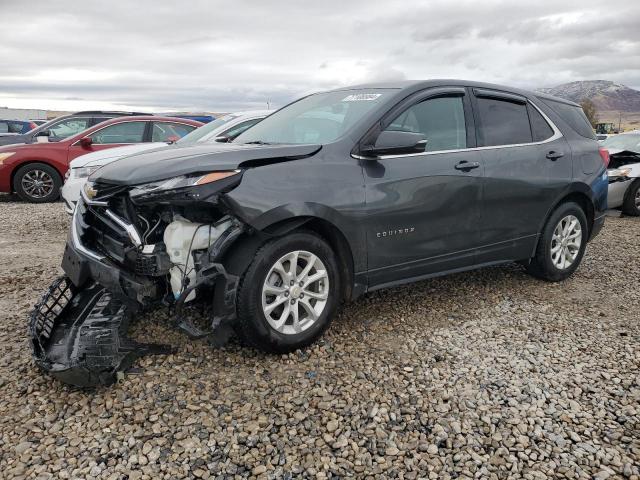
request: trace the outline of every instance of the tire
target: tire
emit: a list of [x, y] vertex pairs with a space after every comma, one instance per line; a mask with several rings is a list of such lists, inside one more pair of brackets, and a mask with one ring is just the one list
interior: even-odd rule
[[14, 175], [13, 184], [14, 190], [20, 198], [27, 202], [36, 203], [43, 203], [52, 202], [59, 198], [62, 181], [61, 177], [55, 168], [43, 163], [30, 163], [19, 168]]
[[[573, 274], [580, 264], [583, 257], [589, 235], [587, 222], [585, 213], [579, 205], [573, 202], [568, 202], [560, 205], [552, 213], [546, 223], [536, 249], [536, 253], [527, 267], [527, 272], [536, 277], [549, 281], [556, 282], [564, 280]], [[579, 236], [575, 234], [579, 224]], [[579, 237], [579, 245], [574, 241]], [[567, 229], [563, 230], [564, 225]]]
[[635, 180], [634, 180], [625, 193], [624, 200], [622, 208], [623, 214], [630, 216], [640, 216], [640, 178]]
[[[339, 271], [335, 255], [327, 243], [314, 234], [306, 232], [295, 232], [271, 241], [259, 249], [241, 279], [239, 284], [237, 331], [243, 341], [267, 353], [287, 353], [309, 345], [319, 338], [331, 323], [341, 299], [341, 287]], [[308, 279], [319, 278], [304, 289], [300, 288], [299, 280]], [[290, 274], [295, 259], [297, 278], [292, 287]], [[304, 269], [312, 262], [308, 277], [303, 277]], [[298, 312], [298, 323], [294, 322], [294, 307]], [[280, 274], [274, 269], [279, 261], [281, 267]], [[317, 317], [314, 321], [309, 307]], [[298, 256], [294, 257], [294, 252], [298, 252]], [[326, 293], [326, 300], [321, 299]]]

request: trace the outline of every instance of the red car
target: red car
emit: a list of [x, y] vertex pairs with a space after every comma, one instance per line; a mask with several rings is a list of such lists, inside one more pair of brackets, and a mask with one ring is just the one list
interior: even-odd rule
[[94, 151], [142, 142], [164, 142], [175, 141], [203, 124], [197, 121], [171, 117], [149, 116], [127, 116], [108, 120], [58, 142], [8, 145], [0, 148], [0, 192], [15, 192], [24, 200], [36, 203], [50, 202], [58, 198], [65, 174], [71, 161], [77, 157]]

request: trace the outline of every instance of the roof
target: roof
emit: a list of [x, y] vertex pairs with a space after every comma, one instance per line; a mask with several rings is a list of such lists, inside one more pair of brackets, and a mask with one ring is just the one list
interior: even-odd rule
[[422, 89], [443, 86], [465, 86], [497, 90], [517, 94], [528, 97], [532, 96], [556, 101], [575, 106], [579, 106], [578, 104], [565, 99], [546, 94], [539, 92], [531, 91], [503, 85], [459, 79], [432, 79], [428, 80], [407, 80], [391, 82], [383, 82], [371, 83], [342, 87], [330, 91], [340, 91], [358, 89], [392, 89], [417, 91]]

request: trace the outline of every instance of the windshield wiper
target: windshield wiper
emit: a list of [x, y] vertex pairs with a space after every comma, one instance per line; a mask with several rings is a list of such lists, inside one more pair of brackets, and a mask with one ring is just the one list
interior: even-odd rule
[[248, 142], [243, 143], [246, 145], [249, 144], [266, 145], [272, 145], [272, 143], [263, 141], [261, 140], [257, 140]]

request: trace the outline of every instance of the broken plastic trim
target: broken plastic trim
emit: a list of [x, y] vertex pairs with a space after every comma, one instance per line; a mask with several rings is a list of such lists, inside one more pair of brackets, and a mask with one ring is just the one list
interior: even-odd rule
[[29, 323], [34, 360], [39, 367], [65, 383], [81, 387], [95, 387], [101, 385], [110, 385], [116, 381], [119, 373], [129, 368], [135, 359], [148, 354], [162, 354], [171, 353], [172, 348], [165, 345], [141, 344], [126, 337], [130, 315], [126, 306], [98, 283], [76, 291], [68, 277], [60, 277], [54, 281], [32, 312]]

